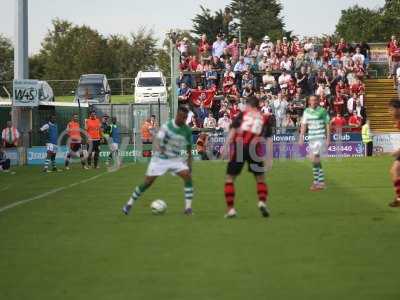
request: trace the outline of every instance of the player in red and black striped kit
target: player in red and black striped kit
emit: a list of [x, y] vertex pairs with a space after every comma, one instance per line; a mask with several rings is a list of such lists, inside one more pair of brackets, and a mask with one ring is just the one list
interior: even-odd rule
[[[400, 149], [399, 149], [392, 154], [395, 159], [395, 162], [394, 162], [390, 171], [394, 187], [395, 194], [395, 198], [394, 201], [389, 204], [390, 207], [396, 208], [400, 208]], [[400, 100], [392, 100], [389, 105], [390, 107], [392, 116], [397, 125], [398, 129], [400, 129]]]
[[234, 183], [235, 179], [241, 172], [247, 161], [249, 172], [253, 173], [257, 182], [258, 206], [263, 217], [268, 217], [270, 214], [266, 204], [268, 197], [268, 187], [265, 181], [265, 168], [271, 165], [272, 161], [272, 128], [273, 124], [271, 117], [265, 115], [260, 111], [258, 99], [252, 97], [247, 100], [247, 107], [245, 111], [240, 113], [232, 123], [228, 141], [230, 149], [230, 160], [228, 164], [224, 191], [228, 210], [225, 218], [234, 218], [237, 214], [234, 206], [235, 190]]

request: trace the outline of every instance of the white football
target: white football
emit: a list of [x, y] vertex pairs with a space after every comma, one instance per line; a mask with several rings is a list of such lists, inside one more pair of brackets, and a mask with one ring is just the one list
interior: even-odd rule
[[153, 214], [158, 215], [165, 213], [167, 209], [167, 204], [162, 200], [158, 199], [158, 200], [153, 201], [150, 206]]

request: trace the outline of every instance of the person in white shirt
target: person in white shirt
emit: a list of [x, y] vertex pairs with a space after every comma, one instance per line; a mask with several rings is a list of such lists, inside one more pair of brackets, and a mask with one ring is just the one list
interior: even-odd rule
[[291, 71], [292, 67], [292, 61], [290, 60], [285, 56], [283, 56], [280, 64], [280, 68], [283, 70]]
[[399, 100], [400, 98], [400, 66], [398, 69], [397, 67], [396, 74], [397, 88]]
[[361, 55], [361, 50], [358, 46], [356, 49], [356, 53], [354, 54], [352, 58], [354, 62], [359, 61], [360, 61], [363, 66], [364, 64], [365, 60], [365, 56], [362, 54]]
[[262, 80], [263, 84], [266, 90], [267, 89], [271, 90], [273, 86], [274, 87], [276, 83], [275, 77], [272, 74], [270, 69], [267, 69], [265, 75], [263, 75]]
[[323, 97], [331, 95], [331, 91], [329, 87], [324, 83], [319, 83], [318, 87], [315, 93], [318, 97], [319, 96]]
[[278, 82], [282, 89], [283, 88], [287, 87], [287, 86], [291, 80], [292, 77], [291, 76], [287, 71], [285, 68], [280, 76], [279, 75]]
[[215, 57], [221, 57], [224, 53], [224, 51], [227, 46], [226, 42], [223, 40], [221, 35], [218, 35], [217, 38], [217, 40], [213, 43], [212, 48], [212, 55]]
[[244, 72], [246, 70], [246, 66], [247, 66], [244, 60], [244, 58], [242, 55], [239, 59], [239, 61], [235, 64], [234, 68], [234, 72]]
[[222, 129], [224, 132], [228, 132], [230, 128], [230, 126], [232, 122], [227, 113], [224, 113], [224, 116], [218, 120], [218, 129]]
[[357, 114], [358, 117], [363, 118], [363, 116], [362, 112], [363, 106], [359, 98], [357, 100], [356, 98], [355, 110]]
[[314, 45], [312, 41], [312, 38], [308, 38], [307, 42], [304, 45], [304, 49], [306, 53], [306, 56], [310, 58], [312, 58], [314, 55]]
[[19, 138], [20, 138], [20, 134], [17, 128], [13, 127], [11, 121], [8, 121], [7, 123], [7, 127], [2, 130], [2, 134], [1, 137], [2, 141], [1, 141], [3, 146], [7, 148], [16, 147], [18, 146]]
[[349, 115], [352, 115], [355, 108], [355, 106], [357, 99], [357, 95], [355, 94], [354, 93], [352, 97], [348, 99], [347, 104], [347, 108]]
[[271, 41], [269, 36], [265, 36], [263, 39], [263, 43], [260, 45], [260, 49], [259, 51], [263, 54], [269, 53], [273, 50], [274, 46], [274, 45]]
[[186, 37], [184, 37], [182, 41], [178, 42], [177, 49], [178, 47], [178, 51], [182, 54], [180, 55], [187, 55], [188, 53], [189, 47], [188, 38]]
[[260, 71], [264, 71], [265, 70], [270, 66], [270, 61], [269, 63], [268, 58], [267, 56], [263, 56], [263, 59], [259, 62], [258, 66]]
[[217, 123], [215, 118], [210, 114], [209, 116], [204, 119], [203, 129], [204, 128], [212, 129], [216, 128], [217, 124], [215, 123]]
[[287, 107], [288, 107], [288, 102], [282, 96], [282, 94], [278, 94], [278, 97], [274, 100], [273, 104], [273, 108], [275, 116], [276, 122], [276, 128], [277, 128], [280, 133], [282, 128], [284, 119], [285, 119]]
[[272, 113], [272, 108], [271, 108], [268, 100], [265, 100], [263, 104], [262, 103], [261, 112], [265, 115], [271, 115]]
[[188, 115], [186, 121], [186, 125], [190, 126], [189, 125], [191, 124], [192, 120], [195, 115], [191, 110], [189, 110]]

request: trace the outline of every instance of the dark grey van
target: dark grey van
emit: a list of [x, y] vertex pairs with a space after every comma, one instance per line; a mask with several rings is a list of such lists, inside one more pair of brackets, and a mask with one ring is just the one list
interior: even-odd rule
[[102, 74], [86, 74], [81, 76], [76, 90], [74, 93], [75, 97], [73, 102], [78, 102], [78, 98], [81, 103], [111, 103], [111, 91], [107, 79], [106, 75]]

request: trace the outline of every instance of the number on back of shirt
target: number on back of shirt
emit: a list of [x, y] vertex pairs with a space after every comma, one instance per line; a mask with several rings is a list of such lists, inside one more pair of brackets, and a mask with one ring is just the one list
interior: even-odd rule
[[260, 135], [262, 131], [264, 120], [261, 114], [245, 114], [243, 117], [243, 121], [241, 126], [241, 130], [243, 131], [250, 132], [256, 135]]

